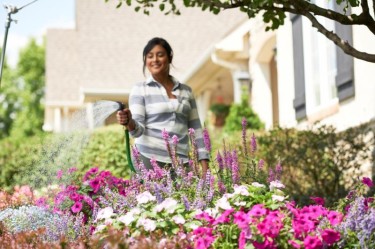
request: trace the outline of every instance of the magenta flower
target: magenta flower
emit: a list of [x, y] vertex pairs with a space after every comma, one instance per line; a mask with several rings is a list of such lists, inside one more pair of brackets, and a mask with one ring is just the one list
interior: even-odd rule
[[75, 204], [71, 207], [71, 211], [74, 213], [77, 213], [81, 211], [83, 206], [81, 202], [75, 202]]
[[324, 242], [325, 242], [330, 246], [339, 241], [340, 239], [340, 234], [339, 232], [332, 229], [325, 229], [322, 233], [321, 235]]
[[318, 197], [310, 197], [310, 199], [316, 203], [318, 205], [324, 206], [325, 205], [325, 201], [324, 198]]
[[267, 214], [268, 210], [266, 208], [265, 209], [263, 204], [257, 204], [252, 207], [252, 208], [248, 213], [249, 216], [254, 217], [259, 217]]
[[340, 213], [336, 211], [329, 211], [329, 213], [327, 215], [328, 220], [330, 221], [331, 225], [338, 225], [343, 219], [343, 214]]
[[246, 213], [242, 211], [239, 211], [234, 214], [234, 218], [233, 222], [241, 229], [245, 229], [249, 226], [250, 220], [250, 218], [247, 213]]
[[93, 190], [94, 193], [97, 193], [99, 191], [100, 187], [100, 180], [99, 178], [95, 178], [95, 179], [89, 181], [89, 184]]
[[371, 179], [367, 177], [363, 177], [362, 179], [362, 183], [366, 185], [370, 188], [374, 186], [374, 185]]
[[323, 248], [323, 245], [321, 241], [318, 237], [314, 236], [312, 236], [308, 235], [304, 240], [304, 245], [306, 249], [318, 249]]

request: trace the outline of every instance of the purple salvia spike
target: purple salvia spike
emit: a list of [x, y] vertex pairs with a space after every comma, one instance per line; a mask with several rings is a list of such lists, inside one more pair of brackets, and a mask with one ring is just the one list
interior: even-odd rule
[[234, 184], [237, 184], [239, 181], [239, 171], [238, 160], [237, 151], [235, 150], [233, 150], [232, 157], [233, 161], [232, 159], [232, 180]]
[[224, 164], [223, 159], [219, 151], [218, 152], [216, 157], [217, 163], [218, 161], [219, 170], [222, 171], [224, 170]]
[[259, 170], [263, 170], [264, 164], [265, 163], [263, 159], [260, 159], [258, 163], [258, 168]]
[[251, 152], [254, 153], [255, 153], [257, 149], [257, 145], [256, 138], [254, 134], [254, 132], [251, 137]]
[[270, 167], [269, 172], [268, 181], [269, 183], [275, 180], [275, 176], [273, 171]]
[[276, 180], [280, 180], [281, 178], [282, 171], [282, 167], [280, 161], [279, 161], [275, 167], [275, 176]]
[[220, 180], [218, 182], [218, 188], [220, 193], [222, 194], [226, 193], [226, 188], [224, 183]]
[[206, 127], [205, 129], [204, 127], [203, 131], [203, 135], [204, 143], [206, 149], [210, 154], [211, 152], [211, 143], [209, 133]]
[[187, 195], [183, 195], [182, 198], [184, 205], [186, 210], [189, 211], [191, 207], [190, 208], [190, 203], [187, 197], [185, 196]]

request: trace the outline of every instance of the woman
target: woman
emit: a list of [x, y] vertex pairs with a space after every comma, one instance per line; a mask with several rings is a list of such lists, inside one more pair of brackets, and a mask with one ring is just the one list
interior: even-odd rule
[[176, 135], [179, 140], [176, 153], [180, 160], [183, 160], [184, 164], [188, 164], [189, 138], [188, 129], [194, 129], [198, 150], [198, 159], [202, 167], [202, 174], [204, 178], [207, 173], [209, 154], [204, 145], [201, 126], [194, 97], [191, 88], [181, 83], [171, 75], [169, 73], [173, 57], [173, 50], [167, 41], [157, 37], [150, 40], [144, 48], [143, 53], [143, 74], [146, 67], [151, 76], [144, 82], [136, 84], [131, 91], [129, 98], [129, 109], [118, 111], [116, 116], [119, 123], [126, 126], [131, 136], [135, 138], [135, 144], [141, 155], [141, 158], [147, 169], [152, 169], [149, 159], [155, 159], [160, 166], [171, 163], [171, 159], [166, 147], [162, 134], [163, 130], [167, 131], [170, 136]]

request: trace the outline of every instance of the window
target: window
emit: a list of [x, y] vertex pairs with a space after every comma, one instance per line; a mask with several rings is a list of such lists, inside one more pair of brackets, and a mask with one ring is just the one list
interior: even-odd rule
[[[322, 34], [318, 32], [316, 28], [312, 27], [310, 22], [307, 18], [303, 17], [302, 21], [304, 64], [305, 78], [306, 110], [307, 114], [315, 112], [318, 110], [327, 106], [334, 101], [336, 101], [337, 94], [336, 81], [337, 68], [336, 47], [334, 43], [328, 39]], [[317, 20], [329, 30], [335, 31], [335, 26], [333, 21], [322, 17], [318, 17]], [[333, 9], [333, 1], [319, 0], [315, 0], [314, 3], [320, 7]]]

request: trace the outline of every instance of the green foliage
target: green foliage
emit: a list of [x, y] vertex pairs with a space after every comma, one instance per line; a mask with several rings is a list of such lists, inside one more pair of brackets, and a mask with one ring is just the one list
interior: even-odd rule
[[242, 120], [244, 117], [247, 121], [247, 124], [250, 129], [256, 130], [263, 129], [265, 125], [261, 121], [258, 116], [253, 110], [249, 104], [249, 96], [245, 87], [242, 92], [241, 98], [241, 102], [239, 104], [235, 103], [231, 106], [230, 110], [225, 122], [224, 129], [225, 132], [230, 133], [242, 130]]
[[305, 130], [299, 131], [293, 128], [275, 128], [262, 136], [258, 137], [260, 158], [263, 158], [269, 166], [273, 166], [280, 162], [282, 166], [282, 180], [291, 196], [302, 203], [308, 201], [308, 196], [313, 196], [326, 197], [331, 203], [339, 198], [344, 197], [353, 186], [354, 182], [363, 174], [361, 167], [371, 156], [371, 148], [374, 144], [373, 138], [369, 140], [369, 135], [371, 131], [367, 123], [358, 127], [349, 129], [342, 132], [337, 132], [332, 126], [320, 126], [310, 130]]
[[108, 127], [100, 129], [93, 132], [89, 138], [87, 144], [83, 143], [83, 148], [80, 148], [71, 137], [61, 134], [41, 134], [23, 139], [15, 138], [9, 138], [0, 140], [0, 163], [1, 167], [0, 176], [0, 188], [11, 189], [16, 185], [31, 184], [37, 186], [42, 185], [46, 182], [52, 183], [55, 178], [57, 171], [61, 169], [65, 170], [71, 167], [77, 167], [81, 174], [94, 165], [104, 170], [110, 170], [115, 176], [119, 177], [128, 178], [130, 173], [126, 157], [124, 134], [120, 126]]
[[3, 73], [1, 81], [0, 90], [0, 140], [8, 136], [9, 136], [16, 114], [20, 108], [19, 99], [19, 95], [18, 97], [19, 92], [14, 70], [8, 66], [6, 59], [5, 58], [4, 64]]
[[86, 171], [94, 165], [100, 168], [110, 170], [112, 174], [118, 177], [122, 177], [126, 178], [129, 177], [130, 171], [126, 157], [125, 140], [125, 136], [124, 132], [120, 126], [116, 125], [103, 128], [98, 130], [93, 133], [87, 146], [83, 152], [79, 163], [79, 167], [81, 171]]
[[211, 111], [216, 115], [222, 115], [226, 116], [229, 112], [230, 108], [230, 105], [225, 104], [221, 103], [215, 103], [210, 106], [210, 111]]
[[42, 128], [44, 116], [44, 108], [42, 101], [44, 97], [45, 75], [45, 44], [38, 45], [34, 38], [29, 41], [26, 47], [21, 50], [16, 72], [20, 87], [18, 91], [20, 109], [12, 126], [11, 132], [11, 136], [15, 137], [32, 136], [38, 133], [42, 132]]

